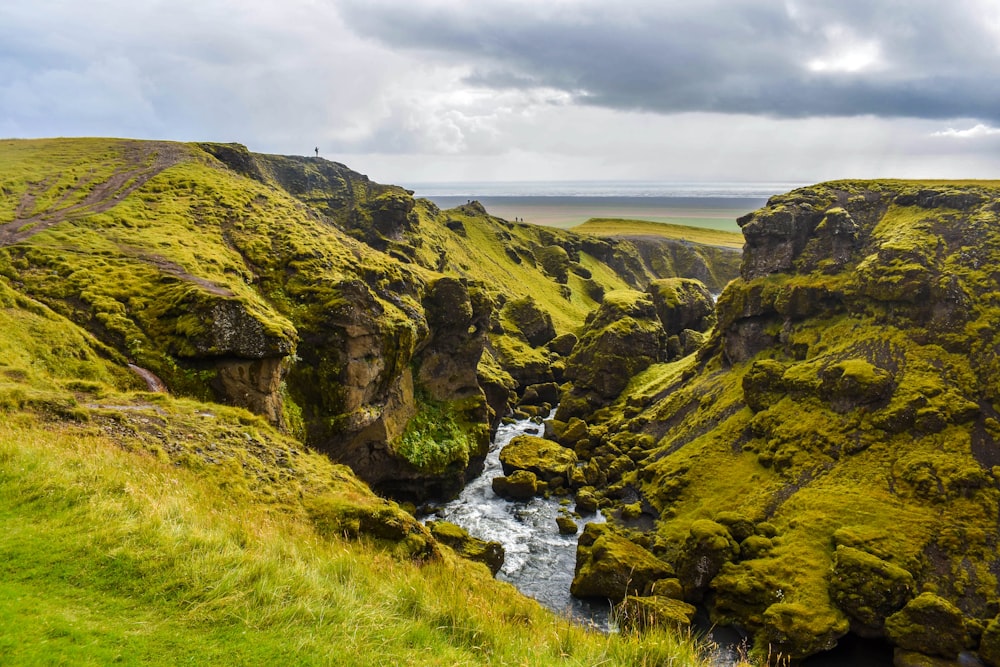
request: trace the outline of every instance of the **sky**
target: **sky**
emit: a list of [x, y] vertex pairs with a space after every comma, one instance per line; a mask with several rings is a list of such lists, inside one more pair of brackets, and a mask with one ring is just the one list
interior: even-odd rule
[[448, 181], [594, 180], [811, 182], [836, 178], [1000, 178], [1000, 0], [112, 0], [4, 0], [0, 5], [0, 137], [101, 136], [243, 143], [256, 152], [323, 155], [388, 184]]

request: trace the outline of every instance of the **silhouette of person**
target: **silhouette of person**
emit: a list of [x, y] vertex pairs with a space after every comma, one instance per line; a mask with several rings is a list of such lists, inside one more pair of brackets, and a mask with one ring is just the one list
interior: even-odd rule
[[314, 149], [315, 151], [317, 159], [319, 155], [318, 147], [317, 147]]

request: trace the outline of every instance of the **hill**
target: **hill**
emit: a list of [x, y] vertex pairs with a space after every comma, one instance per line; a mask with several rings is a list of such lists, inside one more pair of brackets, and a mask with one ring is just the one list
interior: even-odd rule
[[513, 408], [542, 410], [525, 397], [551, 381], [585, 317], [609, 292], [646, 287], [673, 270], [669, 241], [661, 250], [510, 223], [490, 216], [475, 202], [446, 212], [398, 187], [380, 185], [340, 164], [314, 158], [256, 155], [237, 145], [81, 139], [0, 141], [0, 514], [3, 518], [0, 655], [5, 663], [232, 662], [482, 664], [573, 662], [662, 663], [696, 649], [656, 630], [644, 640], [598, 637], [553, 617], [492, 578], [484, 566], [460, 559], [401, 507], [369, 490], [415, 499], [451, 494], [483, 455], [492, 426]]
[[[1000, 182], [840, 181], [801, 189], [771, 199], [766, 207], [739, 220], [746, 240], [740, 278], [727, 286], [717, 303], [718, 326], [698, 353], [669, 364], [657, 364], [652, 353], [609, 396], [584, 371], [572, 373], [550, 435], [575, 448], [594, 474], [580, 483], [594, 484], [618, 532], [665, 563], [676, 578], [680, 598], [707, 605], [718, 622], [739, 624], [753, 634], [757, 653], [801, 658], [829, 649], [848, 634], [879, 638], [895, 647], [898, 665], [933, 659], [955, 660], [960, 652], [974, 650], [990, 666], [1000, 661], [998, 518], [1000, 457], [998, 405], [997, 266], [1000, 259]], [[581, 340], [595, 341], [566, 360], [569, 369], [613, 355], [616, 333], [598, 316]], [[601, 561], [593, 536], [580, 542], [578, 588], [590, 590]], [[640, 301], [615, 307], [637, 321], [632, 331], [651, 326], [652, 311]]]
[[604, 218], [592, 218], [570, 229], [574, 232], [604, 237], [638, 239], [650, 237], [671, 239], [704, 245], [741, 250], [744, 242], [742, 234], [715, 229], [674, 224], [635, 220]]

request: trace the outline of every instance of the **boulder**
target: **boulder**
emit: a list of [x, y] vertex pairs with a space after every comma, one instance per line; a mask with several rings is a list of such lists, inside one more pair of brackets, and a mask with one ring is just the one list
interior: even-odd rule
[[885, 634], [898, 648], [930, 655], [953, 659], [965, 648], [969, 646], [971, 640], [965, 626], [962, 613], [955, 605], [933, 593], [925, 592], [909, 601], [901, 610], [888, 617], [885, 622]]
[[564, 515], [560, 515], [556, 517], [556, 522], [560, 534], [565, 535], [575, 535], [578, 531], [578, 525], [571, 517]]
[[529, 471], [519, 470], [508, 476], [497, 477], [493, 479], [491, 485], [494, 492], [499, 496], [513, 500], [527, 500], [535, 496], [540, 491], [537, 477]]
[[626, 597], [618, 608], [616, 617], [622, 630], [628, 632], [640, 632], [655, 628], [661, 628], [676, 631], [688, 628], [697, 610], [694, 606], [677, 599], [661, 596], [652, 596], [644, 597], [631, 595]]
[[577, 460], [575, 452], [550, 440], [530, 435], [521, 435], [512, 439], [500, 452], [500, 461], [505, 474], [510, 475], [515, 471], [521, 470], [530, 471], [540, 479], [548, 482], [557, 477], [568, 479], [567, 469], [575, 465]]
[[547, 343], [546, 347], [552, 352], [561, 356], [566, 357], [570, 355], [574, 347], [578, 341], [578, 337], [572, 333], [565, 333], [554, 338]]
[[692, 523], [685, 543], [677, 562], [677, 574], [685, 588], [685, 598], [690, 599], [698, 599], [707, 589], [711, 581], [720, 570], [725, 563], [735, 561], [740, 553], [740, 547], [726, 527], [714, 521], [706, 520], [697, 520]]
[[1000, 617], [997, 617], [990, 621], [985, 630], [980, 641], [979, 652], [980, 656], [985, 663], [991, 667], [1000, 667]]
[[544, 345], [556, 337], [551, 315], [539, 307], [531, 296], [508, 300], [501, 309], [501, 317], [516, 328], [533, 347]]
[[899, 611], [915, 594], [916, 586], [913, 576], [905, 569], [863, 551], [841, 545], [835, 552], [833, 569], [829, 585], [831, 599], [850, 618], [854, 632], [862, 636], [878, 636], [882, 634], [886, 618]]
[[468, 559], [483, 563], [489, 568], [493, 575], [496, 575], [504, 563], [505, 553], [503, 546], [497, 541], [486, 541], [472, 536], [464, 529], [457, 525], [446, 521], [431, 521], [426, 524], [434, 537], [454, 550], [460, 555]]
[[653, 554], [622, 536], [615, 533], [605, 524], [590, 523], [586, 526], [578, 544], [575, 573], [571, 588], [572, 595], [579, 598], [599, 598], [619, 602], [629, 595], [637, 595], [657, 581], [672, 577], [674, 573], [668, 564], [656, 558]]
[[705, 331], [715, 324], [714, 302], [708, 289], [700, 281], [688, 278], [667, 278], [652, 281], [646, 289], [651, 298], [660, 321], [667, 336], [679, 335], [686, 329], [701, 332]]
[[766, 647], [787, 659], [796, 660], [834, 648], [838, 640], [849, 632], [849, 622], [836, 610], [826, 605], [808, 605], [800, 603], [779, 602], [768, 606], [763, 615], [763, 627], [756, 637], [755, 642], [758, 648]]

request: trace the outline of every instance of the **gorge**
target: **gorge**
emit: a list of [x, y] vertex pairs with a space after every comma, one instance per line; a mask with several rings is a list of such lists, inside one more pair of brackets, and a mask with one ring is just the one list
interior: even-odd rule
[[[657, 633], [688, 626], [696, 605], [752, 636], [754, 660], [804, 659], [862, 637], [894, 646], [896, 665], [1000, 663], [998, 512], [1000, 493], [999, 341], [1000, 183], [983, 182], [841, 181], [796, 189], [741, 219], [744, 250], [649, 235], [600, 236], [502, 221], [473, 200], [448, 211], [325, 159], [254, 154], [239, 145], [85, 139], [0, 141], [0, 297], [4, 338], [0, 351], [0, 409], [10, 430], [0, 456], [4, 480], [17, 480], [24, 433], [64, 428], [202, 478], [237, 502], [263, 504], [325, 543], [364, 541], [401, 562], [446, 562], [482, 548], [469, 534], [446, 537], [414, 519], [415, 505], [455, 497], [483, 467], [491, 438], [505, 421], [554, 415], [539, 432], [512, 440], [493, 488], [512, 497], [562, 499], [581, 525], [572, 584], [573, 595], [618, 603], [632, 651], [658, 651]], [[494, 586], [480, 565], [462, 564], [463, 585]], [[153, 392], [130, 366], [154, 375], [170, 393]], [[484, 644], [438, 619], [451, 641]], [[401, 593], [405, 617], [430, 603]], [[607, 521], [586, 523], [597, 510]]]

